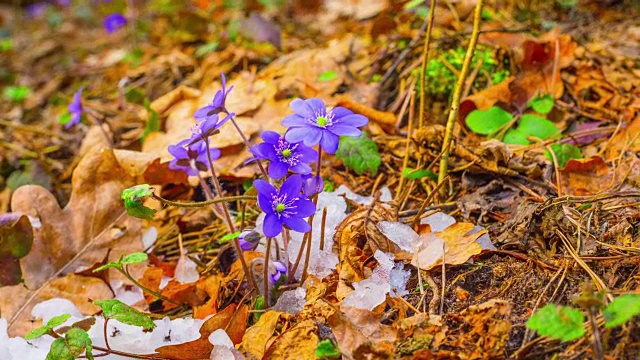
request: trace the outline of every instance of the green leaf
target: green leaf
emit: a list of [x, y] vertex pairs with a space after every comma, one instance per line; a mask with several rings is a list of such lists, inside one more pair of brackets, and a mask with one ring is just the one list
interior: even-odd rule
[[494, 106], [486, 110], [474, 110], [467, 116], [465, 121], [470, 130], [481, 135], [487, 135], [492, 134], [499, 130], [510, 122], [514, 117], [508, 112], [497, 106]]
[[324, 185], [323, 192], [333, 192], [335, 189], [335, 185], [333, 181], [327, 179], [323, 179]]
[[47, 355], [45, 360], [74, 360], [76, 358], [67, 345], [64, 338], [57, 338], [51, 345], [50, 350]]
[[[582, 158], [581, 151], [579, 147], [569, 144], [553, 144], [550, 146], [556, 157], [558, 164], [559, 168], [564, 168], [569, 160], [574, 159], [578, 159]], [[553, 162], [553, 158], [547, 149], [545, 151], [545, 155], [549, 161]]]
[[71, 121], [72, 115], [72, 114], [68, 112], [63, 114], [58, 118], [58, 122], [62, 125], [64, 126], [65, 125]]
[[372, 176], [376, 176], [381, 160], [377, 145], [374, 141], [369, 138], [365, 132], [358, 138], [345, 136], [340, 138], [340, 141], [338, 149], [336, 153], [336, 158], [343, 161], [345, 166], [353, 170], [359, 175], [363, 174], [367, 170]]
[[153, 195], [153, 188], [147, 184], [140, 184], [124, 190], [121, 195], [122, 200], [124, 201], [125, 209], [129, 215], [142, 219], [153, 220], [153, 216], [157, 211], [144, 206], [141, 202], [143, 198], [148, 197]]
[[146, 109], [149, 115], [149, 116], [146, 122], [144, 131], [141, 138], [141, 142], [144, 142], [149, 133], [160, 131], [160, 122], [158, 113], [151, 108], [149, 100], [145, 98], [144, 103]]
[[155, 328], [155, 323], [145, 314], [115, 299], [106, 299], [104, 300], [99, 300], [94, 302], [94, 304], [102, 308], [105, 318], [113, 319], [125, 324], [142, 327], [143, 329], [148, 330]]
[[7, 99], [17, 103], [22, 103], [31, 93], [30, 87], [25, 86], [9, 86], [4, 89], [3, 96]]
[[337, 73], [338, 72], [331, 70], [323, 72], [319, 75], [317, 80], [319, 81], [323, 81], [324, 82], [333, 80], [337, 78]]
[[219, 47], [219, 42], [217, 41], [213, 41], [198, 47], [194, 54], [196, 58], [201, 58], [208, 54], [216, 51]]
[[546, 336], [563, 341], [569, 341], [577, 339], [585, 335], [585, 330], [582, 325], [585, 319], [583, 313], [579, 310], [571, 307], [549, 304], [540, 309], [527, 321], [526, 325], [529, 329], [537, 331], [541, 335]]
[[428, 177], [434, 180], [438, 178], [437, 174], [431, 171], [423, 169], [415, 169], [408, 167], [403, 169], [402, 176], [408, 179], [420, 179], [426, 177]]
[[12, 39], [11, 38], [7, 38], [5, 39], [0, 39], [0, 52], [7, 52], [13, 49]]
[[553, 97], [548, 94], [547, 95], [534, 97], [528, 104], [528, 106], [538, 113], [547, 115], [553, 108], [555, 103]]
[[[262, 295], [258, 295], [254, 304], [254, 310], [263, 310], [265, 307], [264, 297]], [[253, 314], [253, 321], [256, 322], [259, 320], [262, 314], [261, 312], [256, 312], [254, 313]]]
[[627, 295], [622, 295], [616, 298], [604, 309], [603, 314], [605, 321], [605, 328], [611, 328], [621, 325], [630, 320], [634, 317], [640, 314], [640, 295], [634, 294], [625, 294]]
[[86, 353], [86, 359], [93, 360], [92, 347], [92, 342], [88, 334], [85, 330], [78, 328], [72, 328], [66, 333], [65, 337], [66, 343], [71, 352], [74, 356], [78, 357]]
[[425, 1], [423, 0], [412, 0], [408, 2], [402, 7], [406, 10], [409, 10], [414, 8], [425, 4]]
[[72, 316], [68, 314], [61, 314], [63, 315], [56, 316], [52, 318], [43, 326], [39, 328], [30, 331], [24, 338], [26, 340], [31, 340], [42, 336], [46, 334], [54, 328], [62, 324]]
[[148, 256], [146, 253], [142, 252], [134, 252], [136, 253], [132, 253], [125, 256], [122, 262], [123, 265], [129, 265], [143, 262], [148, 260]]
[[315, 356], [321, 359], [325, 359], [336, 358], [342, 354], [340, 350], [331, 340], [327, 339], [318, 343], [315, 352]]
[[524, 114], [520, 120], [517, 128], [508, 130], [505, 134], [503, 142], [507, 144], [513, 144], [528, 145], [530, 144], [529, 137], [533, 137], [545, 140], [559, 134], [559, 130], [555, 125], [555, 124], [547, 119], [534, 114]]
[[223, 244], [225, 244], [241, 235], [239, 230], [231, 234], [228, 234], [220, 238], [220, 240], [218, 240], [218, 243]]

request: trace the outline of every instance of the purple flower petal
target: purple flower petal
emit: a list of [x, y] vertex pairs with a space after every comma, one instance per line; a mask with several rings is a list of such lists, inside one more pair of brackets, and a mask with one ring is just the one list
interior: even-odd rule
[[288, 172], [289, 167], [285, 163], [279, 162], [271, 162], [268, 169], [269, 176], [273, 179], [277, 180], [285, 176]]
[[115, 14], [108, 15], [104, 20], [104, 27], [107, 33], [113, 33], [127, 24], [127, 22], [126, 18], [122, 15], [118, 13], [113, 13]]
[[215, 114], [216, 107], [208, 105], [199, 109], [194, 112], [194, 118], [199, 119], [205, 118], [214, 114]]
[[260, 136], [264, 141], [265, 142], [272, 145], [276, 145], [280, 139], [281, 135], [274, 131], [263, 131]]
[[283, 221], [286, 226], [292, 230], [295, 231], [303, 233], [307, 232], [311, 230], [311, 226], [305, 221], [301, 218], [297, 217], [289, 217], [287, 218], [283, 218]]
[[322, 100], [318, 98], [310, 98], [306, 100], [306, 104], [307, 104], [311, 111], [311, 115], [316, 116], [322, 114], [322, 115], [326, 114], [326, 106]]
[[262, 211], [268, 214], [273, 213], [273, 209], [272, 198], [266, 196], [260, 193], [257, 197], [259, 206]]
[[343, 125], [337, 124], [339, 125], [334, 125], [328, 130], [332, 133], [339, 136], [343, 136], [360, 137], [362, 133], [360, 129], [353, 127], [349, 125]]
[[299, 164], [293, 166], [290, 168], [294, 173], [303, 174], [308, 174], [312, 172], [312, 168], [308, 165], [304, 163], [297, 163]]
[[338, 119], [346, 116], [354, 114], [353, 111], [350, 110], [344, 107], [336, 107], [332, 109], [331, 112], [334, 116], [334, 119]]
[[315, 213], [316, 209], [316, 205], [311, 201], [306, 199], [300, 199], [294, 203], [294, 207], [295, 206], [297, 211], [297, 215], [302, 218], [310, 216]]
[[293, 100], [290, 104], [291, 109], [297, 114], [304, 118], [313, 115], [313, 113], [310, 113], [310, 110], [308, 106], [305, 102], [304, 100], [298, 98]]
[[279, 261], [274, 261], [273, 264], [277, 272], [281, 273], [285, 273], [287, 272], [287, 268], [285, 264], [283, 262]]
[[[296, 143], [301, 142], [306, 139], [306, 138], [309, 133], [309, 128], [307, 127], [293, 127], [295, 128], [290, 128], [285, 134], [285, 140], [291, 143]], [[305, 141], [305, 145], [309, 146], [311, 145], [308, 145]]]
[[260, 195], [262, 195], [270, 199], [271, 198], [277, 195], [277, 192], [274, 186], [268, 183], [267, 181], [263, 180], [256, 180], [252, 183]]
[[283, 126], [290, 127], [303, 127], [309, 125], [308, 120], [304, 117], [301, 116], [297, 114], [291, 114], [286, 116], [285, 116], [281, 123]]
[[335, 154], [338, 148], [339, 142], [339, 137], [328, 131], [325, 131], [322, 136], [320, 143], [324, 151], [329, 154]]
[[339, 118], [335, 117], [333, 121], [337, 124], [333, 126], [340, 125], [346, 125], [354, 127], [360, 127], [368, 124], [368, 120], [365, 116], [358, 114], [351, 114], [353, 115], [349, 115], [342, 117]]
[[263, 232], [265, 236], [273, 238], [279, 235], [282, 231], [282, 223], [275, 214], [271, 213], [270, 214], [266, 214], [265, 219], [263, 225]]
[[286, 199], [291, 199], [299, 195], [300, 195], [303, 183], [303, 178], [299, 175], [292, 175], [284, 181], [280, 190], [280, 195], [286, 195]]

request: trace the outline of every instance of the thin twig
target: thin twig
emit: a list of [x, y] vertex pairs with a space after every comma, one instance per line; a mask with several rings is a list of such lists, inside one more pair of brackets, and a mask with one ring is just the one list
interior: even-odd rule
[[462, 68], [452, 97], [450, 110], [446, 126], [442, 150], [443, 155], [440, 164], [438, 179], [438, 183], [442, 183], [447, 176], [449, 163], [450, 147], [453, 135], [453, 130], [458, 114], [461, 96], [465, 81], [470, 69], [471, 63], [473, 57], [479, 34], [480, 25], [482, 17], [482, 9], [484, 0], [478, 0], [475, 8], [473, 30], [468, 48], [464, 59]]
[[426, 32], [425, 44], [424, 44], [422, 56], [422, 63], [420, 77], [420, 93], [419, 116], [419, 120], [418, 127], [421, 128], [424, 126], [425, 99], [426, 75], [426, 71], [428, 60], [428, 52], [431, 40], [431, 35], [433, 26], [436, 7], [436, 0], [431, 0], [429, 13], [428, 26]]

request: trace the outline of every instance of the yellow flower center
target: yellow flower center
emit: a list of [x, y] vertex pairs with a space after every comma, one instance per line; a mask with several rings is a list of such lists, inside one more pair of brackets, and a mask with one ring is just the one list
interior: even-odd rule
[[328, 119], [324, 116], [319, 116], [317, 119], [317, 125], [323, 127], [327, 125]]

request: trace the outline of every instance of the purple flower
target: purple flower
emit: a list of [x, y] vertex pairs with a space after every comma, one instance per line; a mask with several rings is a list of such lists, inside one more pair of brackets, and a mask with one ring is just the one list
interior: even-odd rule
[[340, 136], [345, 136], [360, 137], [361, 131], [357, 128], [367, 124], [368, 120], [365, 116], [353, 113], [352, 111], [343, 107], [338, 107], [328, 110], [322, 100], [317, 98], [311, 98], [306, 100], [296, 99], [291, 102], [290, 106], [295, 113], [287, 116], [282, 120], [282, 125], [290, 128], [285, 135], [285, 139], [291, 143], [302, 142], [307, 146], [314, 146], [319, 143], [324, 151], [330, 154], [334, 154], [338, 147]]
[[[208, 171], [208, 160], [205, 143], [201, 142], [192, 145], [187, 148], [177, 145], [172, 145], [168, 147], [169, 153], [174, 156], [174, 159], [170, 161], [169, 168], [175, 170], [182, 170], [191, 176], [197, 176], [200, 171]], [[209, 152], [213, 161], [219, 158], [221, 154], [220, 150], [210, 147]]]
[[39, 18], [45, 15], [46, 12], [49, 6], [50, 5], [44, 2], [39, 2], [28, 5], [25, 9], [29, 18]]
[[72, 102], [68, 106], [68, 110], [71, 115], [71, 120], [64, 126], [65, 130], [80, 123], [83, 110], [82, 101], [82, 94], [83, 88], [81, 87], [74, 95]]
[[279, 190], [264, 180], [255, 180], [254, 185], [258, 192], [258, 202], [259, 206], [266, 215], [263, 226], [263, 231], [266, 237], [275, 237], [282, 232], [283, 224], [292, 230], [303, 233], [311, 230], [311, 227], [303, 218], [310, 216], [315, 212], [315, 204], [302, 195], [301, 192], [303, 181], [301, 175], [293, 175], [286, 179]]
[[285, 140], [284, 137], [273, 131], [265, 131], [261, 133], [261, 137], [265, 142], [254, 146], [249, 151], [256, 157], [251, 160], [270, 160], [269, 171], [269, 176], [273, 179], [279, 179], [285, 176], [290, 168], [294, 173], [305, 174], [309, 174], [312, 170], [308, 164], [315, 162], [319, 154], [316, 151], [300, 143], [290, 143]]
[[118, 13], [114, 13], [104, 18], [104, 27], [107, 33], [111, 34], [127, 24], [127, 22], [126, 18], [122, 15]]
[[305, 196], [310, 197], [318, 193], [323, 192], [324, 188], [324, 183], [323, 179], [319, 176], [313, 176], [310, 174], [306, 175], [303, 175], [304, 184], [303, 187], [303, 192]]
[[238, 239], [240, 246], [243, 251], [255, 250], [259, 243], [261, 236], [257, 231], [251, 229], [247, 229], [240, 234]]
[[226, 98], [233, 88], [232, 85], [227, 91], [226, 86], [226, 79], [224, 73], [222, 73], [222, 89], [217, 91], [211, 103], [210, 104], [199, 109], [194, 113], [194, 117], [199, 121], [222, 112], [228, 113], [225, 106]]
[[202, 119], [196, 123], [196, 125], [192, 127], [192, 136], [189, 138], [181, 141], [176, 145], [182, 146], [195, 144], [213, 135], [218, 132], [219, 128], [235, 115], [235, 112], [227, 115], [224, 119], [220, 120], [217, 114], [212, 115]]
[[277, 260], [273, 262], [273, 266], [275, 271], [275, 273], [271, 274], [269, 274], [269, 279], [272, 284], [275, 285], [281, 277], [282, 275], [286, 275], [287, 271], [287, 267], [286, 266], [283, 262]]

